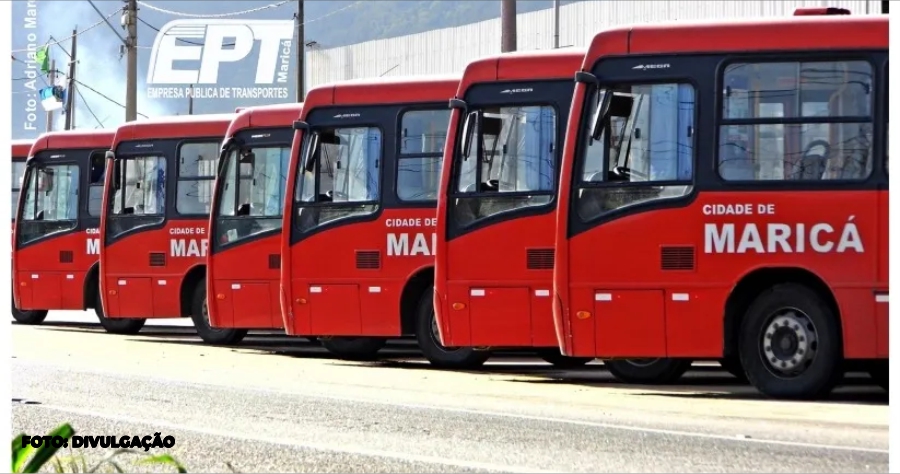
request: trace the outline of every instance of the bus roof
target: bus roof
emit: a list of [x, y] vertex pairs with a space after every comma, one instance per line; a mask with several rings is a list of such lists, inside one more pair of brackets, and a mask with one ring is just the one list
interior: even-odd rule
[[351, 80], [319, 86], [308, 91], [305, 101], [301, 119], [311, 110], [317, 107], [345, 104], [352, 105], [393, 104], [450, 100], [456, 90], [460, 79], [459, 75], [422, 75]]
[[20, 139], [16, 140], [12, 140], [11, 145], [11, 156], [14, 158], [23, 158], [27, 157], [34, 142], [34, 140], [28, 139]]
[[461, 98], [467, 89], [476, 83], [503, 81], [536, 79], [569, 78], [574, 80], [574, 76], [584, 60], [586, 49], [582, 48], [569, 48], [563, 49], [540, 51], [514, 52], [500, 54], [477, 59], [469, 63], [465, 69], [457, 93], [457, 98]]
[[57, 131], [47, 132], [40, 135], [34, 142], [29, 152], [29, 156], [33, 156], [44, 150], [51, 149], [57, 150], [64, 149], [96, 148], [105, 150], [110, 149], [116, 131], [112, 129], [92, 129], [90, 130], [79, 130]]
[[888, 47], [888, 15], [849, 16], [845, 15], [805, 15], [766, 19], [658, 23], [619, 27], [606, 30], [595, 35], [584, 59], [583, 70], [589, 71], [600, 57], [616, 55], [769, 51], [811, 49], [815, 50], [884, 49]]
[[129, 140], [139, 140], [220, 136], [224, 137], [225, 133], [236, 114], [228, 113], [226, 114], [213, 114], [172, 116], [129, 122], [121, 125], [117, 128], [114, 144]]
[[242, 129], [253, 128], [284, 127], [291, 127], [294, 120], [298, 118], [302, 111], [303, 103], [290, 103], [248, 107], [243, 108], [234, 118], [230, 124], [227, 131], [226, 136], [230, 137]]

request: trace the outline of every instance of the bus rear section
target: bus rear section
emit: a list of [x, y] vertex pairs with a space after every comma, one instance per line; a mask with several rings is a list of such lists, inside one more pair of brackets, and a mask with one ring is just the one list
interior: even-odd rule
[[100, 247], [101, 285], [104, 296], [101, 323], [108, 332], [125, 334], [138, 332], [148, 318], [202, 318], [205, 311], [207, 231], [213, 186], [221, 144], [235, 114], [216, 114], [168, 117], [127, 123], [118, 128], [107, 165], [110, 170], [105, 185]]
[[207, 256], [207, 281], [209, 320], [194, 320], [199, 335], [206, 343], [235, 344], [245, 336], [248, 329], [281, 329], [283, 325], [279, 300], [282, 212], [287, 173], [294, 132], [291, 124], [301, 115], [302, 103], [292, 103], [242, 109], [230, 124], [224, 144], [216, 181], [209, 224], [210, 250]]
[[282, 309], [287, 334], [317, 337], [330, 352], [345, 358], [368, 358], [374, 356], [391, 336], [416, 335], [423, 352], [441, 355], [445, 364], [459, 366], [483, 364], [485, 356], [469, 348], [445, 349], [439, 343], [433, 315], [433, 255], [436, 200], [449, 111], [447, 101], [457, 90], [459, 77], [416, 77], [344, 82], [315, 88], [307, 94], [294, 143], [285, 206], [285, 223], [282, 230]]
[[435, 308], [443, 343], [447, 347], [472, 347], [493, 348], [534, 347], [543, 359], [560, 367], [576, 367], [593, 359], [561, 356], [553, 327], [551, 296], [555, 216], [559, 158], [565, 134], [565, 125], [575, 84], [572, 79], [584, 59], [585, 50], [564, 50], [551, 52], [508, 53], [475, 60], [466, 67], [451, 106], [449, 136], [445, 146], [441, 187], [438, 199], [435, 270]]
[[579, 73], [563, 158], [554, 278], [556, 323], [560, 347], [567, 356], [696, 360], [724, 359], [764, 395], [787, 398], [815, 398], [828, 394], [849, 367], [866, 368], [877, 382], [887, 389], [888, 347], [888, 177], [887, 173], [888, 17], [854, 16], [840, 9], [821, 9], [782, 19], [635, 26], [602, 32], [595, 37]]
[[[49, 310], [99, 310], [100, 304], [98, 285], [98, 237], [106, 153], [110, 148], [114, 135], [112, 130], [80, 130], [44, 133], [37, 138], [28, 153], [20, 194], [14, 214], [15, 220], [13, 246], [13, 317], [22, 324], [40, 324], [46, 317]], [[20, 181], [16, 176], [14, 186]]]

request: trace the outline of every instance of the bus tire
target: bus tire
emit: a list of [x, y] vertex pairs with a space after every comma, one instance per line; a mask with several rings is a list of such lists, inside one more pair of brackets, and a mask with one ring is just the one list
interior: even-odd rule
[[363, 361], [374, 360], [381, 349], [385, 347], [387, 341], [385, 338], [369, 337], [323, 337], [319, 339], [323, 347], [332, 354], [346, 360]]
[[209, 321], [206, 284], [205, 280], [201, 280], [197, 285], [193, 293], [191, 305], [191, 317], [198, 335], [204, 343], [215, 345], [233, 345], [239, 343], [246, 335], [248, 331], [245, 329], [223, 328], [211, 328]]
[[112, 319], [106, 318], [104, 314], [98, 289], [95, 299], [94, 308], [95, 312], [102, 327], [109, 333], [123, 335], [131, 335], [136, 334], [141, 330], [147, 319]]
[[735, 377], [740, 381], [745, 383], [747, 382], [747, 378], [739, 357], [735, 356], [731, 356], [719, 360], [718, 362], [723, 369]]
[[554, 348], [540, 348], [536, 351], [539, 358], [551, 364], [555, 367], [561, 369], [573, 369], [582, 367], [593, 360], [593, 358], [583, 357], [573, 357], [562, 355], [558, 348], [552, 347]]
[[764, 395], [774, 398], [795, 399], [816, 399], [828, 394], [843, 376], [840, 323], [837, 316], [823, 299], [813, 290], [803, 285], [794, 283], [782, 283], [765, 290], [750, 305], [742, 321], [739, 339], [739, 354], [749, 382]]
[[889, 392], [889, 364], [888, 360], [879, 361], [872, 362], [868, 369], [868, 372], [874, 383], [875, 383], [884, 390]]
[[23, 311], [16, 308], [14, 300], [12, 302], [12, 317], [19, 323], [25, 325], [39, 325], [44, 321], [48, 314], [48, 310], [37, 310]]
[[687, 359], [654, 358], [656, 359], [620, 359], [604, 360], [604, 365], [617, 380], [631, 384], [670, 384], [676, 382], [691, 367], [692, 361]]
[[420, 349], [427, 360], [435, 367], [453, 369], [470, 369], [482, 366], [490, 356], [489, 351], [477, 351], [473, 348], [464, 347], [449, 349], [441, 345], [437, 330], [437, 325], [433, 305], [433, 287], [429, 286], [421, 295], [417, 310], [416, 321], [416, 338]]

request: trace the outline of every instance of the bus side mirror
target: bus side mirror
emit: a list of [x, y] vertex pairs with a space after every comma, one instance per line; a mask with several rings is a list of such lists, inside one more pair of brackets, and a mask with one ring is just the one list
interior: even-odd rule
[[467, 160], [471, 153], [472, 136], [474, 132], [477, 119], [477, 112], [471, 112], [466, 117], [461, 132], [461, 141], [460, 145], [461, 151], [461, 155], [464, 161]]
[[598, 91], [599, 97], [598, 102], [592, 122], [592, 129], [591, 136], [593, 140], [599, 140], [601, 139], [605, 121], [608, 117], [613, 95], [612, 91], [601, 89]]

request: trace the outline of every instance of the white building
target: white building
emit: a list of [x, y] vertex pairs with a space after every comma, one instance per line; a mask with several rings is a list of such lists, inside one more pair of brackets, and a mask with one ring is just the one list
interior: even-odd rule
[[[500, 18], [477, 23], [328, 49], [315, 45], [306, 49], [306, 89], [325, 83], [351, 79], [396, 75], [437, 74], [458, 73], [474, 58], [500, 53]], [[586, 47], [596, 33], [607, 27], [633, 23], [644, 23], [661, 21], [789, 16], [795, 9], [803, 7], [839, 7], [849, 9], [853, 15], [881, 13], [881, 2], [862, 0], [793, 0], [665, 1], [604, 0], [580, 2], [563, 6], [559, 8], [559, 47]], [[517, 50], [552, 49], [554, 44], [553, 8], [517, 15]], [[499, 8], [499, 2], [485, 2], [486, 8]]]

